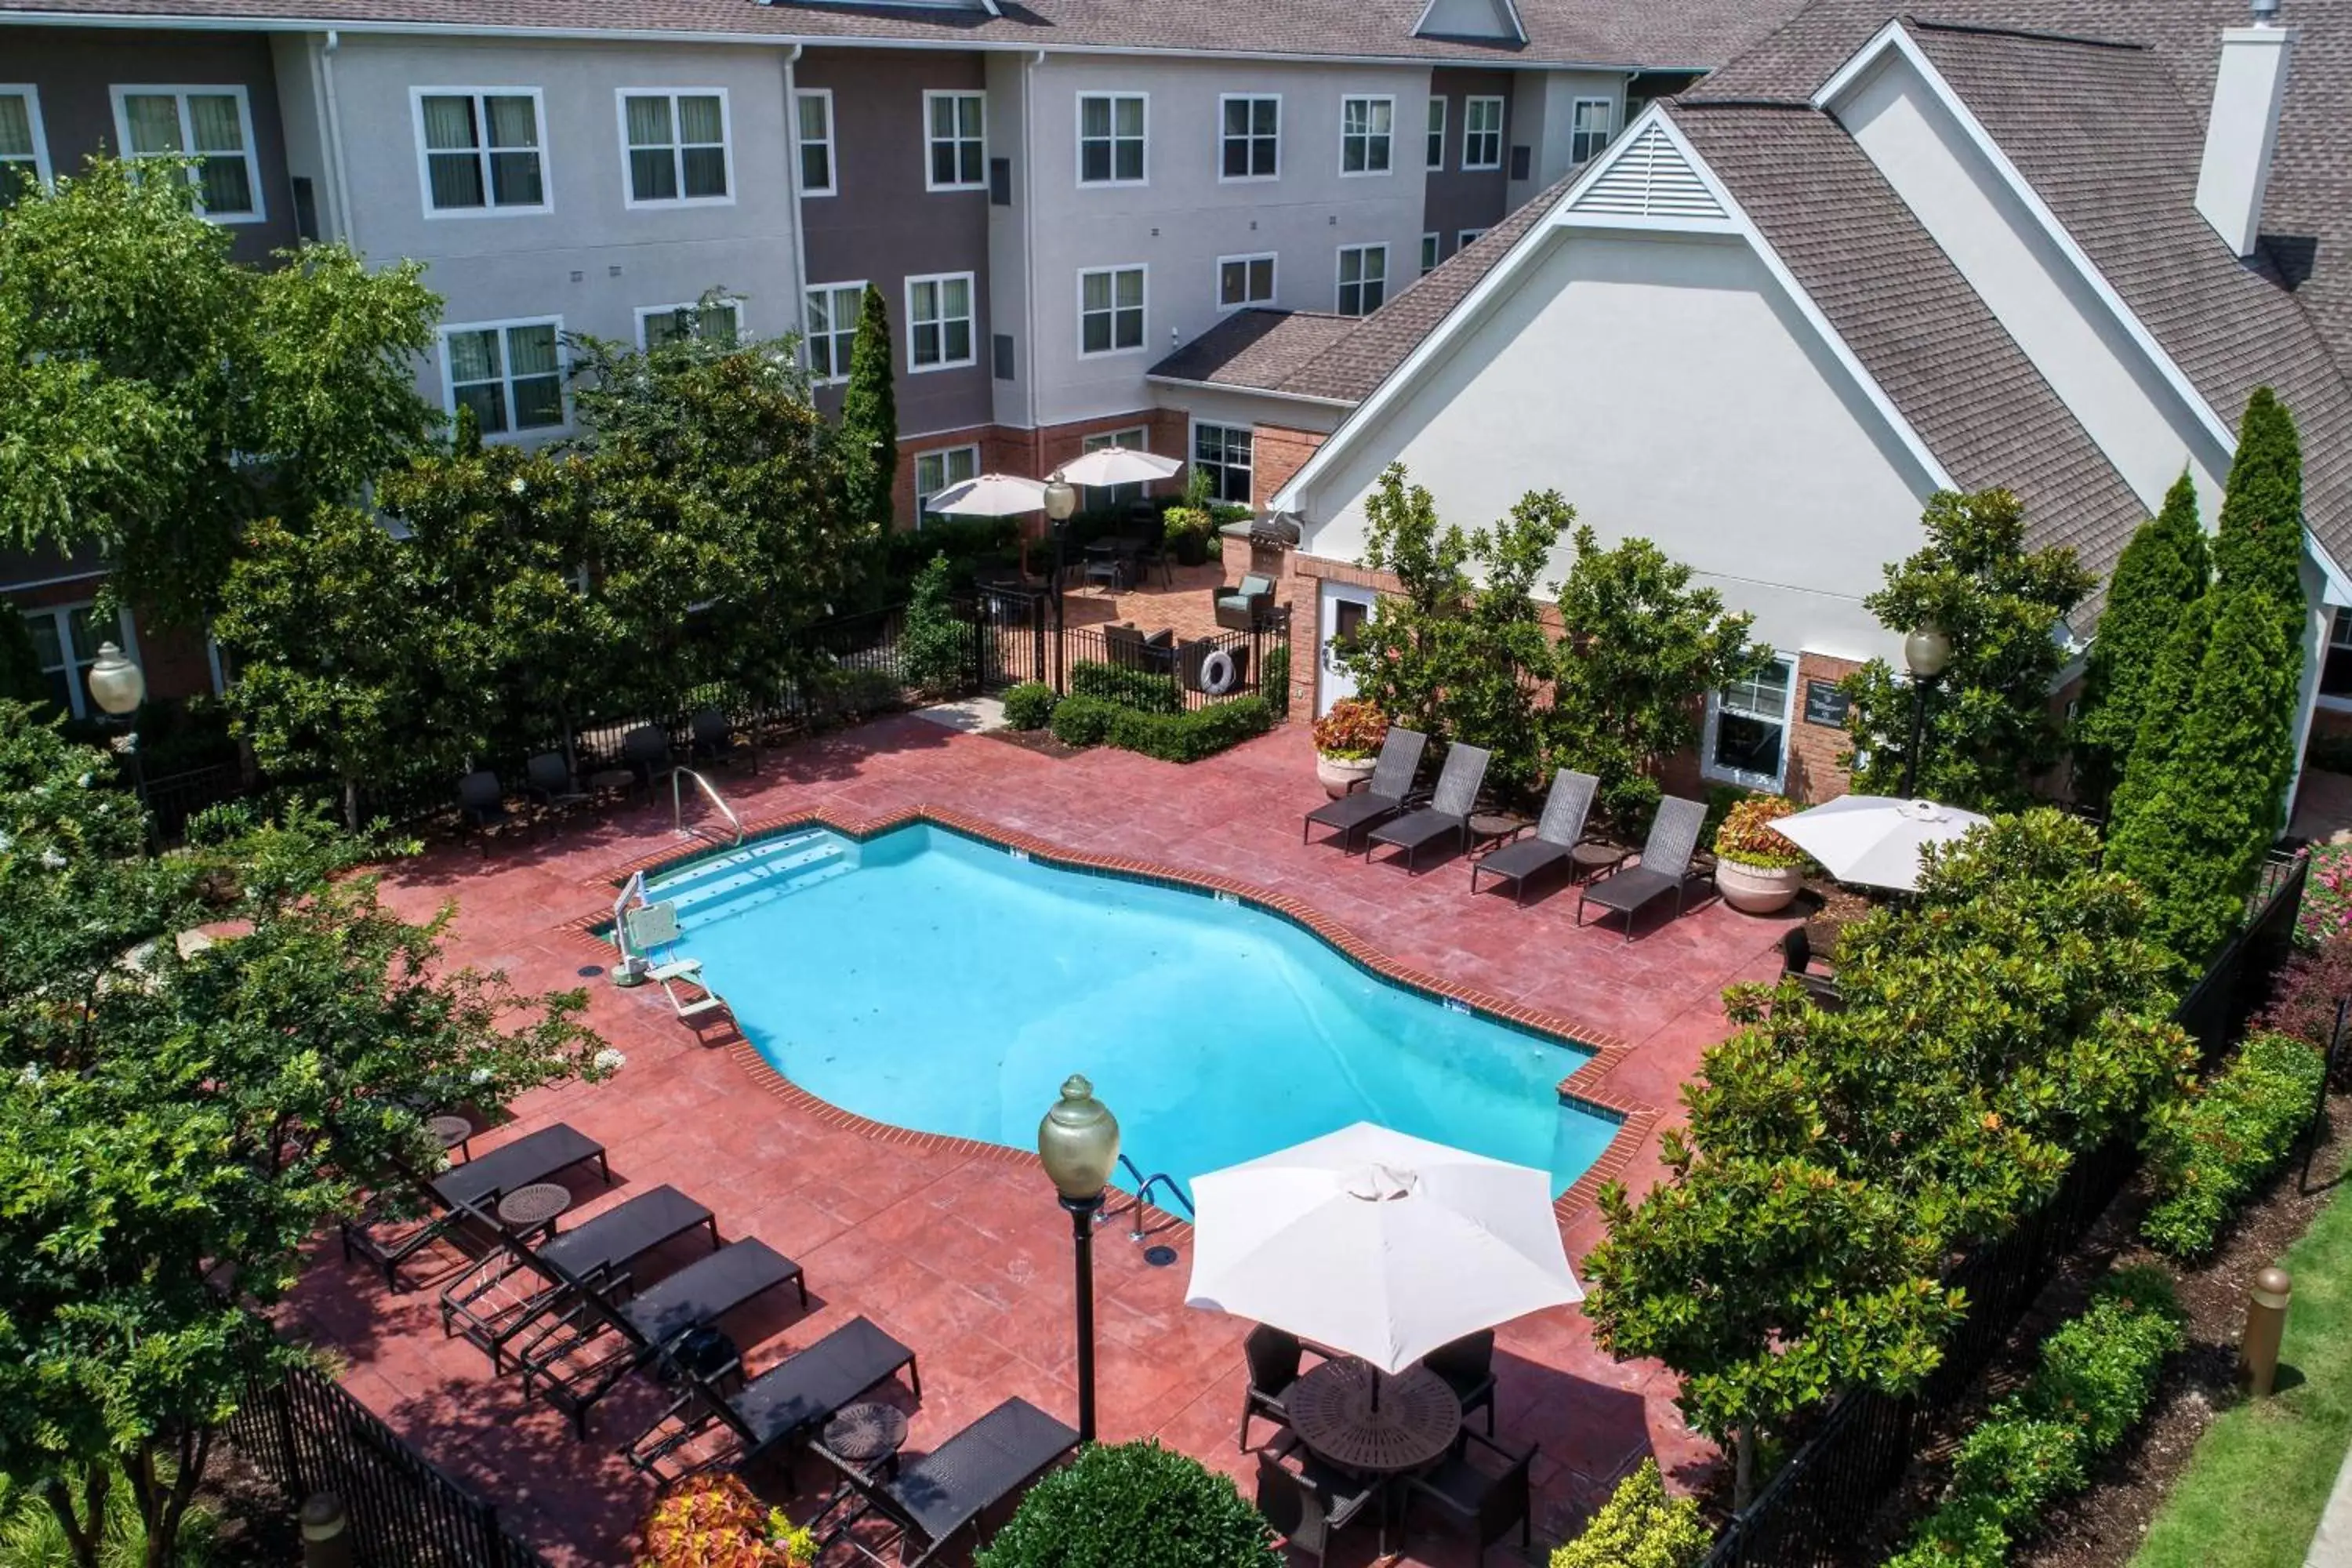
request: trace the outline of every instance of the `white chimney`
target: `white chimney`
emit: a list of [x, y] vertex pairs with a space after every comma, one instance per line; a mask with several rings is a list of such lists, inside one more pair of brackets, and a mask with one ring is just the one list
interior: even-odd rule
[[2277, 137], [2294, 29], [2274, 26], [2279, 0], [2252, 0], [2255, 26], [2225, 29], [2196, 193], [2196, 209], [2240, 257], [2252, 255], [2256, 246], [2263, 199]]

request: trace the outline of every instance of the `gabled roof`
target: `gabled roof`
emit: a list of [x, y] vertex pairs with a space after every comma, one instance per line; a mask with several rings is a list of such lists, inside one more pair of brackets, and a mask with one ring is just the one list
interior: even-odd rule
[[1150, 378], [1282, 393], [1291, 376], [1362, 323], [1359, 318], [1326, 313], [1251, 308], [1236, 310], [1208, 331], [1153, 365], [1147, 374]]

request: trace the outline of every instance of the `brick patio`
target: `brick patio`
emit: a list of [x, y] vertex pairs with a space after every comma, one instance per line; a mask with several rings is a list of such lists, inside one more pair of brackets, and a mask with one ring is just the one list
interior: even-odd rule
[[[1318, 799], [1306, 734], [1294, 727], [1189, 769], [1105, 750], [1060, 760], [905, 715], [765, 755], [761, 774], [719, 781], [747, 819], [822, 813], [847, 821], [930, 806], [1069, 849], [1235, 881], [1305, 906], [1397, 963], [1622, 1042], [1591, 1087], [1605, 1100], [1668, 1112], [1703, 1048], [1726, 1033], [1717, 994], [1734, 979], [1769, 977], [1780, 926], [1711, 903], [1624, 946], [1615, 928], [1574, 930], [1574, 896], [1468, 898], [1458, 863], [1420, 876], [1297, 842], [1297, 815]], [[667, 1181], [712, 1207], [726, 1236], [759, 1236], [805, 1265], [814, 1305], [805, 1316], [784, 1297], [728, 1324], [756, 1371], [863, 1312], [919, 1352], [925, 1396], [913, 1416], [909, 1450], [922, 1451], [1008, 1395], [1069, 1415], [1074, 1396], [1067, 1223], [1033, 1157], [844, 1123], [719, 1041], [698, 1045], [656, 992], [625, 993], [593, 981], [593, 1021], [629, 1058], [607, 1082], [534, 1093], [488, 1142], [562, 1119], [607, 1144], [616, 1178], [611, 1194], [587, 1177], [582, 1212]], [[560, 1563], [628, 1563], [633, 1526], [652, 1493], [614, 1451], [662, 1403], [656, 1389], [629, 1385], [604, 1404], [588, 1444], [574, 1443], [558, 1413], [490, 1373], [481, 1352], [439, 1333], [433, 1288], [394, 1296], [327, 1247], [290, 1305], [291, 1327], [341, 1357], [346, 1385], [437, 1461], [504, 1508], [513, 1525]], [[1563, 1309], [1507, 1326], [1497, 1341], [1502, 1434], [1539, 1444], [1538, 1542], [1558, 1540], [1645, 1453], [1688, 1482], [1712, 1456], [1680, 1423], [1664, 1370], [1602, 1355], [1580, 1311]], [[386, 900], [413, 916], [455, 901], [454, 955], [538, 989], [572, 984], [587, 953], [564, 924], [609, 901], [616, 868], [673, 847], [666, 802], [532, 839], [512, 835], [488, 854], [446, 847], [394, 868]], [[1100, 1424], [1108, 1440], [1150, 1434], [1239, 1477], [1250, 1462], [1234, 1449], [1245, 1324], [1182, 1307], [1186, 1266], [1149, 1268], [1119, 1224], [1097, 1233]], [[1598, 1217], [1582, 1204], [1565, 1210], [1564, 1235], [1573, 1259], [1598, 1239]], [[1437, 1567], [1467, 1560], [1445, 1536], [1414, 1537], [1406, 1561]], [[1627, 1178], [1639, 1191], [1657, 1172], [1654, 1132], [1632, 1150]], [[1370, 1557], [1370, 1535], [1334, 1552], [1340, 1564]]]

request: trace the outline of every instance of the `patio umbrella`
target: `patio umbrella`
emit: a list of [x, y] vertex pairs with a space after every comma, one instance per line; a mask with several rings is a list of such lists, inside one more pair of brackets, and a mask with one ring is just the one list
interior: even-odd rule
[[936, 513], [983, 517], [1005, 517], [1040, 510], [1045, 507], [1045, 485], [1041, 481], [1016, 476], [987, 474], [951, 486], [933, 496], [927, 510]]
[[1075, 487], [1107, 488], [1119, 485], [1147, 483], [1171, 477], [1183, 467], [1181, 460], [1113, 446], [1095, 449], [1060, 467], [1058, 476]]
[[1454, 1339], [1535, 1311], [1583, 1300], [1562, 1246], [1549, 1174], [1360, 1122], [1339, 1131], [1197, 1178], [1192, 1194], [1197, 1212], [1193, 1264], [1186, 1304], [1262, 1321], [1396, 1373]]
[[1771, 827], [1813, 858], [1840, 881], [1905, 890], [1916, 888], [1922, 847], [1957, 839], [1989, 820], [1978, 814], [1927, 800], [1848, 795], [1776, 821]]

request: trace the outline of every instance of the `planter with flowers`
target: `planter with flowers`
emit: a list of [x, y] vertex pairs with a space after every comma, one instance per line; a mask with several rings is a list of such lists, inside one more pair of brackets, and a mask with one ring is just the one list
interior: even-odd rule
[[1802, 884], [1805, 858], [1800, 848], [1771, 827], [1771, 823], [1794, 814], [1797, 808], [1787, 797], [1759, 795], [1741, 801], [1730, 810], [1717, 832], [1715, 842], [1717, 887], [1726, 903], [1743, 912], [1760, 915], [1777, 913], [1793, 902]]
[[656, 1502], [641, 1527], [645, 1555], [639, 1568], [806, 1568], [815, 1560], [817, 1542], [810, 1531], [793, 1526], [780, 1510], [766, 1508], [735, 1475], [704, 1475], [686, 1482]]
[[1313, 737], [1318, 753], [1318, 778], [1333, 799], [1344, 796], [1370, 776], [1389, 728], [1389, 720], [1370, 703], [1356, 698], [1335, 702], [1329, 711], [1313, 725]]

